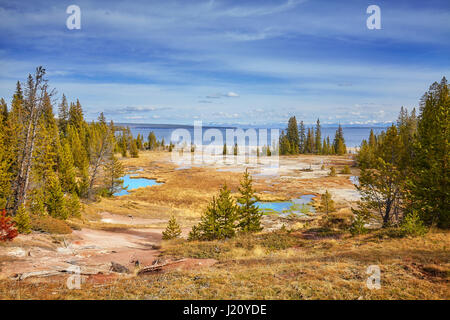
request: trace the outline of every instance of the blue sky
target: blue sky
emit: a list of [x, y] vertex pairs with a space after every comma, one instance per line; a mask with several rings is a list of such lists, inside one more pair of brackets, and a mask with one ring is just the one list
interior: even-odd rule
[[[366, 123], [391, 121], [396, 118], [400, 106], [413, 107], [430, 84], [450, 74], [450, 1], [335, 1], [313, 0], [245, 1], [136, 1], [132, 4], [118, 1], [0, 1], [0, 96], [10, 101], [17, 80], [23, 81], [36, 66], [43, 65], [47, 70], [51, 86], [57, 89], [59, 98], [64, 92], [70, 101], [79, 98], [88, 119], [95, 119], [102, 110], [109, 119], [121, 122], [192, 124], [195, 119], [205, 123], [238, 124], [268, 124], [286, 121], [293, 114], [311, 124], [318, 117], [325, 123]], [[81, 8], [81, 30], [67, 30], [66, 25], [66, 8], [73, 3]], [[373, 3], [381, 8], [381, 30], [369, 30], [366, 26], [366, 8]]]

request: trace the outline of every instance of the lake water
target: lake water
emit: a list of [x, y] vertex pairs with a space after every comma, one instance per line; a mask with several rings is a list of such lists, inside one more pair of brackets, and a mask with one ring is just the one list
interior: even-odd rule
[[315, 212], [314, 207], [309, 204], [314, 196], [314, 195], [304, 195], [299, 198], [290, 201], [270, 202], [264, 202], [260, 201], [255, 204], [263, 211], [274, 211], [280, 213], [281, 215], [284, 214], [294, 213], [300, 215], [304, 215], [304, 211]]
[[[189, 130], [192, 140], [194, 136], [194, 131], [193, 126], [186, 126], [146, 124], [121, 124], [129, 126], [134, 137], [135, 137], [139, 134], [143, 135], [144, 139], [147, 140], [148, 135], [152, 130], [155, 134], [158, 141], [163, 138], [167, 144], [171, 139], [172, 132], [178, 128]], [[359, 147], [363, 139], [368, 139], [371, 128], [377, 134], [386, 129], [382, 127], [343, 127], [344, 136], [347, 147]], [[322, 139], [330, 136], [330, 141], [333, 141], [337, 127], [322, 127]], [[218, 129], [222, 134], [225, 140], [226, 127], [203, 127], [203, 132], [209, 128]], [[230, 129], [241, 128], [246, 131], [247, 127], [227, 127]], [[270, 141], [270, 128], [268, 128], [268, 141]], [[280, 131], [286, 128], [278, 128]], [[210, 143], [206, 141], [203, 143], [207, 144]], [[260, 128], [253, 128], [257, 130]]]
[[114, 196], [121, 196], [129, 194], [129, 190], [134, 190], [142, 187], [153, 186], [162, 184], [163, 183], [159, 183], [154, 179], [139, 178], [135, 178], [135, 175], [126, 175], [121, 178], [124, 180], [123, 186], [128, 188], [119, 192], [114, 193]]

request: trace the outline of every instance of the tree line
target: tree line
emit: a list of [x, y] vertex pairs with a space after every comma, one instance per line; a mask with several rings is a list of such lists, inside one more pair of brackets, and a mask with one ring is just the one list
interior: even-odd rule
[[361, 194], [361, 202], [358, 208], [354, 210], [360, 223], [364, 222], [371, 214], [375, 213], [381, 217], [384, 227], [405, 224], [414, 225], [419, 228], [423, 224], [430, 226], [435, 225], [442, 228], [449, 228], [450, 224], [449, 185], [449, 166], [450, 106], [449, 87], [445, 77], [439, 82], [434, 82], [420, 100], [420, 107], [418, 116], [415, 109], [410, 112], [402, 106], [397, 122], [386, 130], [377, 135], [372, 130], [368, 139], [363, 141], [357, 156], [357, 163], [361, 170], [358, 189]]
[[[111, 195], [123, 188], [123, 182], [120, 178], [124, 173], [124, 169], [114, 154], [119, 151], [124, 156], [138, 157], [140, 147], [139, 139], [133, 139], [128, 128], [117, 128], [112, 121], [107, 122], [102, 112], [96, 121], [89, 122], [85, 120], [82, 107], [78, 99], [69, 103], [64, 94], [58, 106], [58, 117], [54, 115], [55, 91], [49, 88], [44, 68], [38, 67], [34, 75], [29, 75], [25, 83], [18, 82], [9, 107], [4, 99], [0, 99], [0, 208], [5, 208], [8, 215], [26, 225], [29, 215], [49, 215], [55, 218], [64, 219], [80, 215], [81, 207], [80, 199], [94, 199], [99, 195]], [[116, 131], [122, 132], [116, 136]]]
[[342, 155], [347, 152], [342, 126], [339, 124], [333, 141], [332, 142], [328, 136], [322, 139], [322, 132], [319, 118], [317, 120], [315, 128], [306, 128], [302, 120], [299, 126], [295, 116], [294, 116], [289, 119], [287, 128], [281, 132], [279, 140], [279, 151], [281, 155], [312, 154], [317, 154], [328, 155], [335, 154]]

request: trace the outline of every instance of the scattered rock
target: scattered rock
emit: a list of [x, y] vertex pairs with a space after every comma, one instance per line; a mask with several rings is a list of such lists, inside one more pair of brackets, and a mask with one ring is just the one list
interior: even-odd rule
[[19, 247], [14, 247], [10, 249], [9, 249], [7, 253], [8, 256], [23, 257], [27, 255], [27, 252], [23, 249]]
[[122, 265], [112, 261], [111, 264], [110, 271], [116, 272], [119, 273], [130, 273], [130, 270], [126, 267]]

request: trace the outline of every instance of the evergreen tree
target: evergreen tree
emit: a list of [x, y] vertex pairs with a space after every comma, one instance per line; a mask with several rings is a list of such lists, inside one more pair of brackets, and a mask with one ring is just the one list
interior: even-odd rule
[[222, 154], [225, 156], [227, 155], [227, 147], [226, 143], [224, 143], [223, 148]]
[[434, 82], [421, 99], [419, 120], [417, 131], [417, 140], [414, 146], [415, 156], [413, 164], [410, 186], [412, 191], [413, 205], [421, 215], [423, 219], [428, 225], [435, 224], [443, 228], [450, 228], [450, 188], [449, 183], [450, 175], [449, 171], [450, 155], [449, 147], [450, 129], [450, 104], [449, 87], [445, 76], [440, 83]]
[[306, 146], [306, 153], [313, 153], [315, 149], [315, 143], [313, 135], [313, 130], [310, 128], [309, 127], [307, 131]]
[[148, 136], [148, 146], [149, 150], [154, 150], [156, 149], [157, 141], [155, 133], [152, 131], [151, 131]]
[[112, 153], [111, 155], [107, 162], [106, 162], [104, 171], [105, 175], [104, 182], [110, 196], [111, 196], [118, 192], [125, 189], [123, 185], [124, 180], [120, 178], [124, 175], [124, 170], [123, 166], [115, 156]]
[[339, 155], [342, 155], [346, 153], [347, 152], [346, 149], [345, 140], [344, 138], [342, 126], [339, 124], [339, 126], [337, 130], [336, 130], [334, 142], [333, 144], [334, 148], [334, 152]]
[[373, 148], [375, 148], [377, 144], [376, 136], [375, 135], [373, 129], [371, 129], [370, 132], [369, 138], [369, 142], [368, 142], [370, 147]]
[[44, 187], [42, 186], [34, 186], [36, 187], [32, 189], [30, 193], [30, 198], [27, 205], [28, 205], [31, 214], [38, 215], [46, 215], [47, 213], [45, 203]]
[[84, 117], [82, 107], [78, 99], [77, 99], [76, 103], [72, 103], [70, 104], [68, 121], [69, 124], [77, 129], [78, 129], [78, 133], [84, 126]]
[[137, 146], [136, 140], [132, 139], [130, 147], [130, 156], [133, 158], [138, 158], [139, 156], [139, 150]]
[[9, 126], [7, 116], [2, 112], [0, 115], [0, 208], [6, 208], [6, 203], [11, 191], [11, 182], [12, 174], [11, 170], [13, 153], [12, 152], [12, 142], [11, 135], [12, 133]]
[[81, 216], [81, 205], [80, 200], [77, 194], [76, 193], [72, 193], [67, 196], [65, 200], [66, 209], [68, 216], [80, 218]]
[[303, 121], [300, 122], [299, 135], [299, 152], [301, 153], [305, 153], [306, 145], [306, 134], [305, 127]]
[[403, 145], [397, 129], [393, 124], [387, 131], [383, 138], [379, 140], [379, 145], [376, 151], [376, 158], [368, 164], [362, 164], [360, 172], [358, 190], [361, 194], [361, 202], [358, 209], [354, 212], [377, 212], [383, 220], [383, 226], [387, 228], [393, 221], [398, 222], [403, 208], [404, 192], [404, 174], [400, 169], [398, 164], [402, 162], [403, 151]]
[[181, 229], [174, 216], [172, 216], [169, 220], [166, 228], [162, 233], [162, 239], [164, 240], [168, 240], [178, 238], [181, 234]]
[[259, 200], [255, 193], [252, 184], [252, 178], [247, 168], [240, 183], [239, 191], [241, 196], [237, 199], [239, 220], [238, 227], [244, 232], [256, 232], [262, 230], [261, 223], [261, 219], [262, 213], [259, 208], [254, 204]]
[[67, 127], [69, 119], [69, 108], [67, 100], [64, 94], [63, 93], [61, 104], [59, 105], [58, 118], [58, 122], [59, 130], [63, 137], [67, 135]]
[[47, 211], [52, 217], [62, 219], [67, 219], [68, 215], [66, 208], [64, 194], [61, 188], [59, 181], [55, 175], [51, 175], [49, 178], [49, 183], [47, 196], [45, 200], [45, 204]]
[[76, 189], [76, 169], [74, 165], [73, 156], [68, 142], [64, 140], [59, 156], [58, 167], [58, 171], [62, 189], [64, 192], [68, 192], [73, 193]]
[[238, 146], [236, 142], [233, 149], [233, 153], [235, 157], [236, 156], [238, 155]]
[[282, 130], [280, 135], [279, 140], [280, 150], [279, 150], [281, 155], [284, 155], [291, 154], [291, 145], [287, 136], [285, 135], [284, 130]]
[[77, 193], [80, 197], [85, 198], [89, 197], [88, 196], [90, 183], [89, 171], [89, 167], [87, 163], [86, 165], [81, 168], [80, 173], [80, 177], [77, 184]]
[[318, 118], [317, 120], [315, 134], [315, 153], [320, 154], [322, 153], [322, 144], [320, 120]]
[[290, 153], [293, 154], [298, 154], [299, 152], [300, 139], [299, 138], [299, 132], [296, 117], [294, 116], [289, 119], [288, 123], [288, 127], [286, 131], [286, 136], [289, 142], [290, 146]]
[[[39, 122], [43, 111], [46, 107], [46, 103], [45, 99], [50, 98], [50, 94], [47, 93], [48, 86], [45, 77], [45, 69], [41, 67], [37, 67], [34, 76], [28, 75], [27, 87], [25, 99], [26, 103], [26, 109], [22, 105], [12, 106], [22, 108], [19, 113], [23, 111], [23, 114], [19, 114], [19, 117], [22, 122], [15, 129], [19, 130], [19, 135], [17, 149], [17, 167], [15, 171], [15, 175], [10, 194], [7, 203], [7, 207], [12, 216], [16, 214], [19, 207], [24, 204], [27, 197], [27, 193], [29, 189], [30, 177], [33, 165], [35, 144], [40, 129]], [[17, 118], [15, 115], [13, 118]]]
[[213, 197], [201, 219], [200, 223], [197, 227], [197, 231], [201, 240], [205, 240], [224, 239], [233, 237], [235, 234], [237, 214], [236, 215], [237, 208], [226, 185], [225, 185], [220, 189], [218, 197]]
[[334, 201], [332, 200], [332, 196], [327, 189], [325, 193], [321, 195], [321, 200], [319, 209], [327, 214], [331, 212], [335, 211]]
[[18, 232], [23, 234], [27, 234], [31, 233], [31, 222], [29, 214], [26, 210], [24, 205], [21, 205], [18, 210], [17, 213], [14, 218], [15, 226]]

